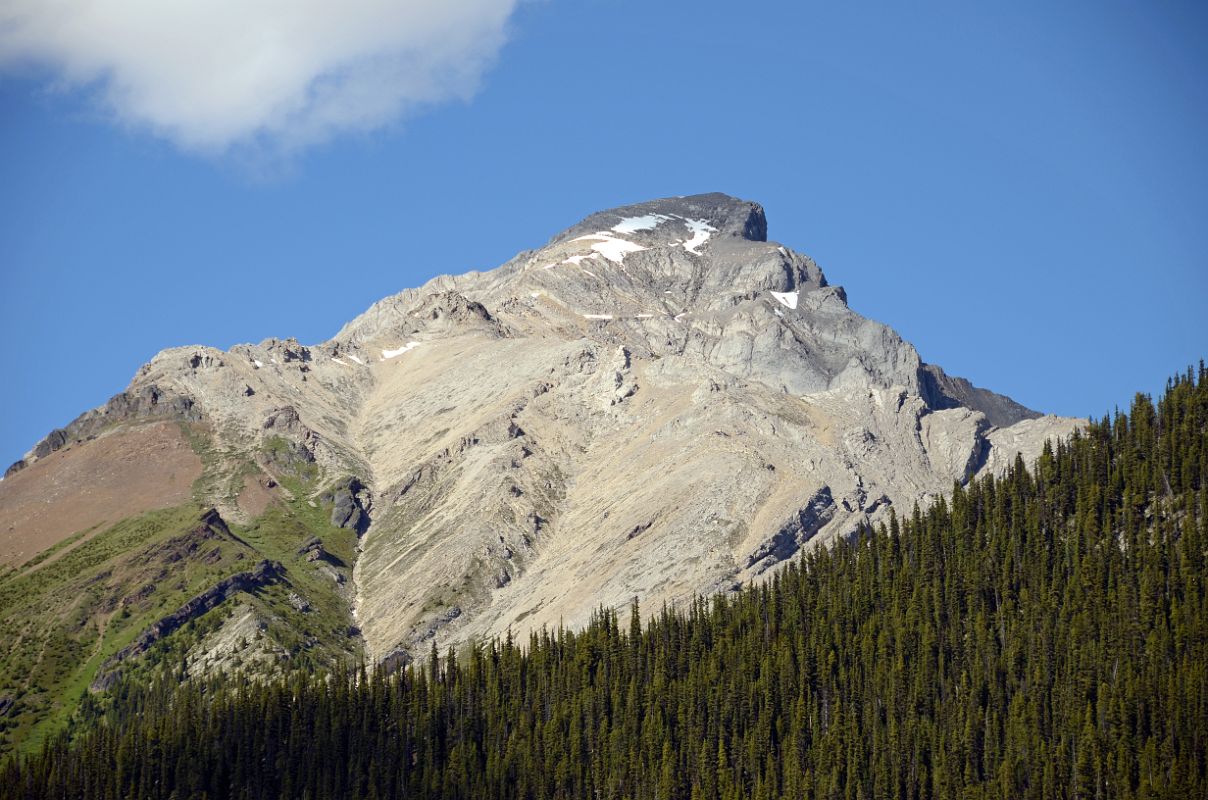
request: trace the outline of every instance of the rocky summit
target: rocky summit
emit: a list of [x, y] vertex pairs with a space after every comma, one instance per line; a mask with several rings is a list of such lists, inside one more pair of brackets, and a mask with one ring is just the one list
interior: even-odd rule
[[[1038, 455], [1046, 439], [1069, 434], [1082, 421], [1043, 415], [927, 364], [891, 327], [858, 315], [812, 259], [770, 240], [762, 207], [717, 193], [657, 200], [596, 213], [493, 270], [439, 277], [376, 303], [325, 343], [274, 339], [225, 351], [198, 345], [165, 350], [140, 369], [127, 390], [42, 440], [0, 482], [0, 557], [15, 570], [65, 557], [120, 521], [189, 503], [212, 509], [233, 531], [220, 541], [232, 576], [248, 573], [261, 557], [275, 558], [269, 591], [286, 591], [301, 620], [314, 615], [299, 575], [327, 575], [357, 648], [372, 660], [399, 663], [432, 646], [456, 646], [472, 639], [584, 624], [595, 610], [640, 600], [647, 609], [758, 582], [803, 551], [951, 491], [954, 483]], [[196, 647], [200, 663], [210, 663], [244, 633], [266, 628], [233, 590], [196, 596], [240, 605]], [[287, 509], [317, 518], [284, 556], [258, 546], [257, 522]], [[324, 530], [346, 533], [354, 545], [338, 559]], [[277, 642], [268, 647], [278, 658], [298, 651]], [[180, 611], [165, 605], [154, 618], [171, 619]]]

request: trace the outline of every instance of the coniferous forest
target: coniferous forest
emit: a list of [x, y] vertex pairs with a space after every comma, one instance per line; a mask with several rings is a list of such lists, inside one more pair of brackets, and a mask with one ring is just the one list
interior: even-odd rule
[[70, 731], [0, 771], [0, 796], [7, 798], [310, 798], [530, 798], [729, 800], [736, 798], [1208, 798], [1208, 485], [1208, 373], [1202, 366], [1171, 381], [1158, 403], [1139, 395], [1129, 411], [1096, 422], [1067, 442], [1052, 443], [1033, 466], [1018, 461], [1004, 476], [956, 487], [951, 498], [895, 518], [889, 525], [806, 557], [765, 584], [674, 610], [601, 610], [586, 631], [548, 631], [523, 642], [490, 642], [456, 655], [435, 653], [394, 675], [359, 670], [266, 682], [238, 676], [182, 681], [170, 666], [154, 684], [119, 685], [113, 704], [88, 703]]

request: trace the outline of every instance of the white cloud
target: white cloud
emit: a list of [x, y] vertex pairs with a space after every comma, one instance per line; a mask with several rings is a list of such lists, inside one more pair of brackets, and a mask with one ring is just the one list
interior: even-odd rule
[[121, 122], [148, 129], [188, 150], [217, 154], [242, 145], [267, 146], [288, 151], [323, 141], [340, 132], [371, 130], [390, 123], [421, 105], [471, 96], [505, 40], [507, 21], [519, 0], [0, 0], [0, 67], [43, 66], [69, 87], [94, 89], [107, 110]]

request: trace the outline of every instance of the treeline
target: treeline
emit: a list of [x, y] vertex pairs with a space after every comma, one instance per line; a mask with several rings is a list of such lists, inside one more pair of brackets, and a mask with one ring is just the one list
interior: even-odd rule
[[308, 798], [580, 798], [720, 800], [739, 798], [1208, 798], [1208, 608], [1204, 602], [1208, 537], [1208, 374], [1202, 366], [1170, 382], [1159, 403], [1139, 395], [1131, 408], [1047, 449], [1030, 471], [1019, 461], [1005, 476], [955, 488], [952, 497], [844, 544], [813, 553], [762, 586], [658, 614], [642, 626], [636, 605], [626, 619], [604, 609], [585, 631], [544, 632], [521, 646], [510, 639], [416, 664], [394, 676], [358, 671], [263, 684], [240, 677], [124, 688], [114, 705], [30, 757], [11, 762], [0, 773], [0, 796], [8, 798]]

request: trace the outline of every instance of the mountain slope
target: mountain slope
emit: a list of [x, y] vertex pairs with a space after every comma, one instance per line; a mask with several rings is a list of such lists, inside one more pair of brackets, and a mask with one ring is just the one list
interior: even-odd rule
[[829, 798], [1043, 799], [1208, 797], [1205, 721], [1208, 710], [1208, 602], [1204, 581], [1208, 539], [1208, 371], [1202, 366], [1173, 381], [1157, 405], [1138, 395], [1128, 415], [1119, 413], [1045, 449], [1030, 471], [1019, 463], [1000, 477], [985, 476], [920, 512], [897, 517], [853, 542], [816, 550], [762, 585], [729, 597], [700, 598], [682, 609], [600, 611], [583, 631], [546, 631], [518, 644], [509, 636], [448, 656], [437, 654], [394, 675], [345, 670], [315, 678], [261, 681], [219, 676], [180, 687], [170, 680], [135, 685], [107, 712], [87, 715], [76, 740], [62, 736], [45, 751], [0, 770], [0, 798], [321, 797], [494, 798], [691, 798], [697, 800]]
[[[193, 495], [233, 524], [249, 524], [275, 507], [314, 507], [337, 528], [359, 535], [348, 613], [370, 658], [405, 661], [435, 638], [443, 645], [544, 626], [582, 626], [600, 605], [673, 602], [759, 580], [803, 550], [950, 490], [982, 471], [1038, 455], [1046, 438], [1070, 433], [1081, 421], [1042, 416], [926, 364], [891, 328], [858, 315], [812, 260], [766, 239], [767, 222], [759, 205], [716, 194], [648, 202], [595, 214], [495, 270], [444, 277], [378, 302], [328, 341], [313, 347], [282, 339], [223, 350], [193, 346], [166, 350], [141, 369], [127, 391], [47, 438], [0, 483], [0, 509], [11, 553], [32, 548], [10, 520], [9, 484], [65, 452], [86, 453], [113, 437], [165, 420], [192, 425], [206, 458]], [[89, 521], [73, 518], [58, 530], [64, 538]]]

